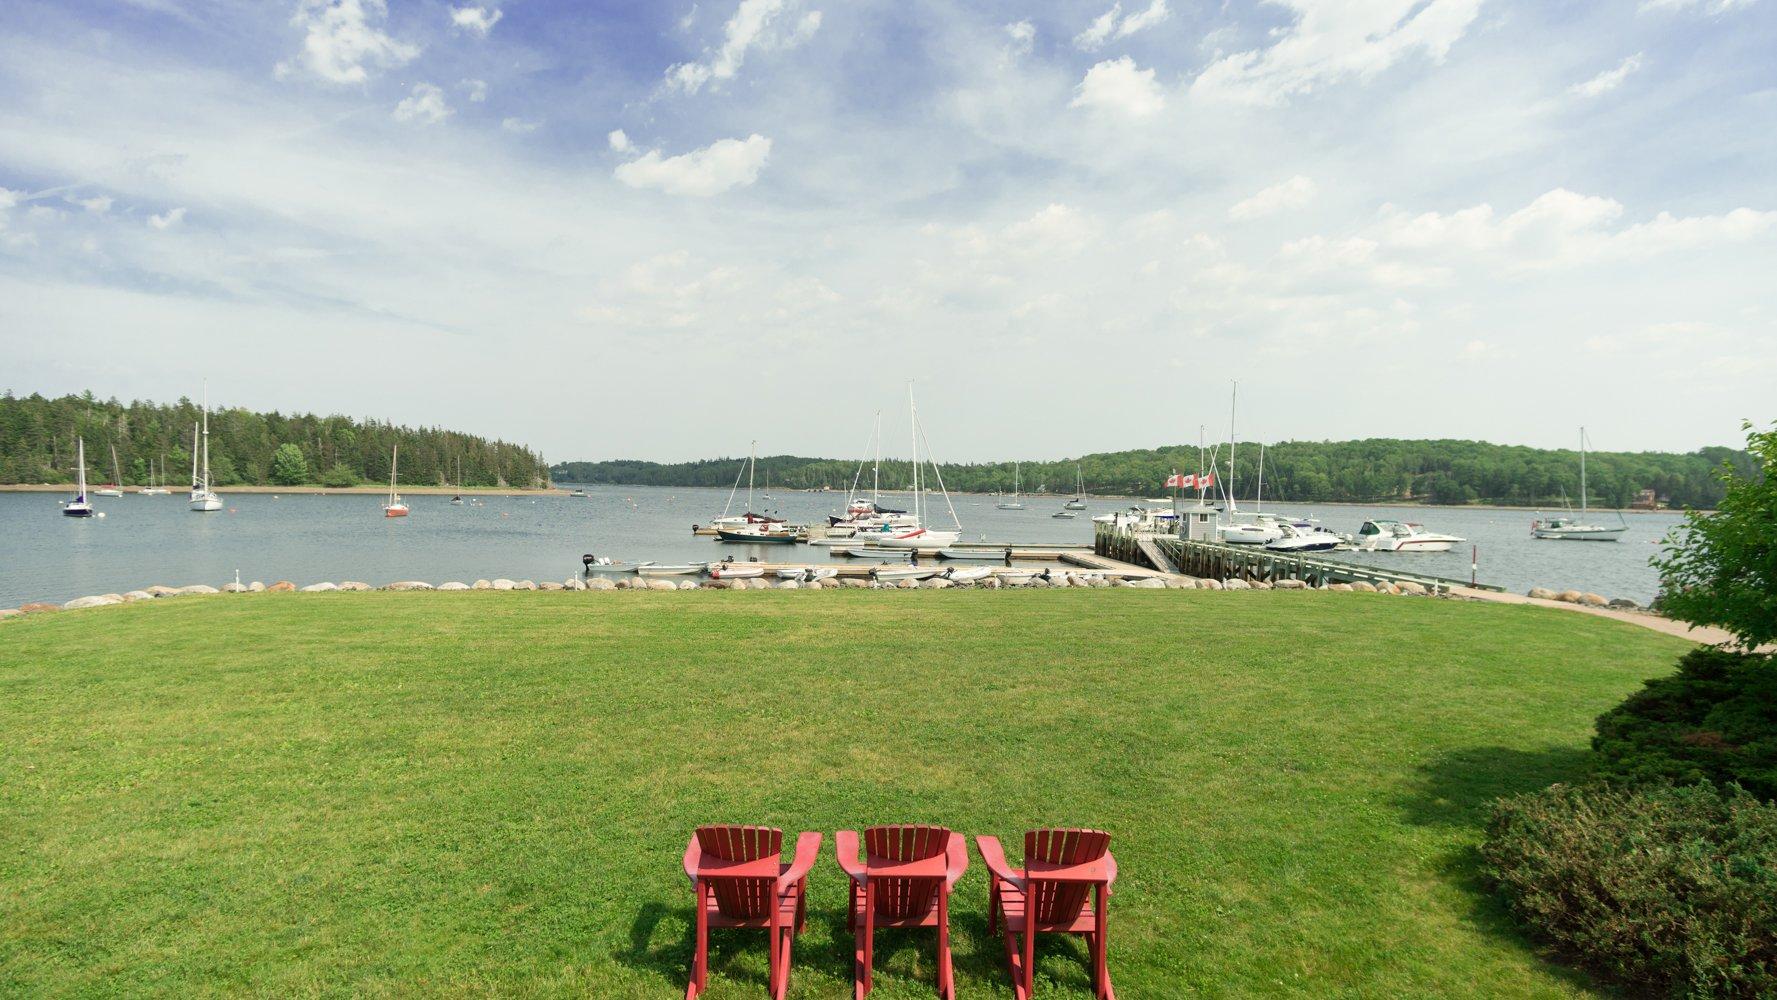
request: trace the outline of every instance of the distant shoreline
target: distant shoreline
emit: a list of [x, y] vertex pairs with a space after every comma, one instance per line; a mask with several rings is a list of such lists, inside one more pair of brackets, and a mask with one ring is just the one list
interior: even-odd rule
[[[309, 494], [313, 495], [336, 494], [383, 495], [388, 493], [387, 485], [363, 485], [351, 487], [238, 485], [215, 488], [215, 492], [223, 496], [234, 494]], [[532, 496], [568, 495], [568, 489], [482, 488], [422, 486], [402, 484], [398, 488], [403, 495]], [[58, 484], [0, 484], [0, 492], [72, 493], [73, 483]], [[188, 486], [168, 487], [174, 496], [188, 493]], [[125, 495], [134, 495], [139, 491], [137, 487], [126, 487]], [[96, 487], [89, 483], [89, 492]]]

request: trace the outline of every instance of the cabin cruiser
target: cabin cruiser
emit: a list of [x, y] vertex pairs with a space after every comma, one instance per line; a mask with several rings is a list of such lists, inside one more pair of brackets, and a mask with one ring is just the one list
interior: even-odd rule
[[1266, 545], [1284, 537], [1284, 527], [1274, 518], [1258, 516], [1249, 521], [1231, 521], [1220, 525], [1219, 531], [1222, 543], [1229, 544]]
[[1346, 542], [1341, 536], [1328, 530], [1310, 528], [1287, 522], [1277, 524], [1281, 532], [1281, 536], [1265, 544], [1266, 550], [1282, 552], [1310, 552], [1331, 551]]
[[1356, 548], [1361, 551], [1400, 552], [1448, 552], [1454, 544], [1464, 542], [1465, 538], [1428, 531], [1420, 524], [1392, 520], [1376, 519], [1364, 522], [1356, 537]]

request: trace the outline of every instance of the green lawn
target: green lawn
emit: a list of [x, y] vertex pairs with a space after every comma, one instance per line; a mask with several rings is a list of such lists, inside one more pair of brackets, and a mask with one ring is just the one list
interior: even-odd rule
[[[477, 994], [682, 997], [690, 948], [689, 893], [678, 859], [698, 822], [753, 822], [828, 834], [811, 886], [811, 928], [797, 941], [792, 996], [849, 997], [849, 949], [832, 830], [914, 820], [1015, 840], [1033, 824], [1106, 827], [1123, 871], [1111, 909], [1113, 976], [1125, 1000], [1180, 996], [1573, 996], [1590, 992], [1584, 978], [1542, 960], [1479, 889], [1474, 848], [1486, 801], [1575, 774], [1595, 716], [1671, 664], [1685, 643], [1597, 618], [1538, 609], [1349, 594], [1173, 591], [381, 594], [185, 598], [0, 623], [0, 992], [22, 994]], [[985, 921], [985, 879], [974, 855], [952, 917], [962, 996], [1011, 996]], [[877, 997], [932, 997], [930, 933], [895, 932], [879, 938]], [[762, 997], [767, 969], [762, 933], [717, 931], [709, 997]], [[1039, 947], [1040, 997], [1087, 997], [1083, 945], [1049, 940]]]

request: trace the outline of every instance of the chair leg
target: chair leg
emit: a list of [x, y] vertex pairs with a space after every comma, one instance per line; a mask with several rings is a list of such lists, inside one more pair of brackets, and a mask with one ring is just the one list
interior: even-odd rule
[[1028, 998], [1034, 988], [1034, 951], [1035, 933], [1032, 925], [1034, 921], [1030, 914], [1029, 903], [1027, 899], [1026, 928], [1022, 940], [1022, 989], [1018, 995], [1022, 998]]
[[990, 936], [998, 934], [998, 927], [1000, 911], [1000, 895], [997, 883], [990, 872], [989, 929]]
[[950, 944], [948, 903], [949, 891], [946, 886], [940, 890], [938, 901], [938, 943], [937, 947], [938, 993], [943, 1000], [954, 1000], [955, 992]]
[[854, 1000], [863, 1000], [873, 988], [873, 922], [875, 886], [867, 883], [864, 890], [863, 912], [857, 926], [856, 954], [854, 976]]
[[792, 947], [794, 936], [794, 929], [787, 927], [773, 933], [778, 942], [773, 949], [772, 961], [776, 972], [776, 989], [773, 995], [774, 1000], [784, 1000], [787, 993], [791, 964]]
[[686, 996], [688, 1000], [696, 1000], [706, 986], [707, 976], [708, 921], [706, 903], [707, 886], [701, 885], [697, 886], [696, 901], [695, 936], [693, 962]]

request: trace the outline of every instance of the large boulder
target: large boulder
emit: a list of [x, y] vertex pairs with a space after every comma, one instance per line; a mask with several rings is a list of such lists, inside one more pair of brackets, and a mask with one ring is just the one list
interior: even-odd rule
[[653, 591], [676, 591], [677, 587], [675, 582], [669, 580], [659, 579], [653, 579], [646, 582], [647, 589]]
[[493, 588], [491, 582], [485, 579], [478, 579], [471, 585], [471, 589], [480, 590], [488, 590]]
[[161, 585], [154, 585], [144, 589], [155, 598], [159, 598], [177, 595], [177, 588]]
[[249, 588], [246, 585], [239, 582], [230, 582], [223, 585], [220, 589], [223, 593], [247, 593]]
[[267, 589], [265, 584], [260, 581], [254, 581], [248, 585], [248, 592], [257, 593], [263, 592]]
[[0, 610], [0, 620], [16, 617], [21, 617], [23, 612], [15, 608], [4, 608]]
[[470, 589], [469, 585], [459, 581], [450, 581], [438, 585], [436, 589], [440, 591], [466, 591]]
[[136, 590], [125, 593], [123, 596], [126, 602], [133, 602], [152, 599], [152, 595], [144, 591]]
[[840, 583], [843, 588], [854, 589], [867, 589], [869, 581], [861, 578], [853, 577], [845, 577], [840, 580]]
[[565, 589], [562, 584], [551, 581], [545, 581], [535, 584], [535, 589], [543, 591], [561, 591]]
[[574, 591], [584, 591], [586, 588], [585, 582], [578, 578], [570, 578], [564, 580], [562, 585], [565, 590]]
[[1325, 589], [1329, 591], [1346, 592], [1351, 592], [1355, 589], [1352, 584], [1339, 582], [1327, 585]]
[[1556, 599], [1565, 603], [1579, 604], [1584, 594], [1577, 590], [1564, 590], [1558, 594]]
[[338, 584], [338, 589], [342, 591], [349, 591], [358, 592], [369, 591], [373, 589], [368, 583], [357, 581], [344, 581]]
[[337, 585], [330, 582], [320, 582], [299, 588], [300, 592], [309, 593], [327, 592], [339, 590]]
[[1399, 593], [1408, 595], [1423, 596], [1427, 594], [1427, 589], [1422, 585], [1418, 583], [1410, 581], [1403, 581], [1396, 584]]
[[1217, 590], [1225, 589], [1223, 583], [1217, 579], [1209, 578], [1204, 578], [1199, 580], [1197, 585], [1198, 589]]
[[1615, 609], [1626, 610], [1640, 610], [1640, 605], [1636, 602], [1632, 600], [1624, 598], [1615, 598], [1608, 601], [1608, 606]]
[[1141, 589], [1165, 589], [1165, 582], [1152, 576], [1130, 581], [1131, 587]]
[[687, 579], [678, 581], [676, 585], [678, 590], [693, 590], [698, 589], [698, 585], [697, 581]]
[[297, 588], [293, 582], [287, 581], [277, 581], [267, 587], [266, 592], [280, 593], [285, 592], [295, 592]]
[[1372, 583], [1365, 581], [1354, 581], [1350, 586], [1354, 592], [1374, 593], [1378, 590]]
[[1239, 578], [1231, 578], [1223, 583], [1223, 590], [1246, 590], [1251, 589], [1247, 581]]
[[1595, 593], [1586, 592], [1581, 594], [1577, 603], [1583, 606], [1592, 607], [1606, 607], [1609, 603], [1604, 597]]
[[61, 605], [64, 610], [78, 610], [88, 608], [105, 606], [122, 603], [120, 599], [116, 599], [109, 595], [97, 595], [76, 598]]
[[198, 584], [177, 588], [176, 594], [181, 595], [188, 595], [192, 596], [203, 595], [212, 595], [220, 593], [218, 589], [208, 585]]
[[59, 612], [63, 610], [62, 605], [46, 602], [32, 602], [21, 605], [17, 610], [23, 614], [33, 614]]
[[509, 579], [503, 578], [499, 578], [492, 581], [492, 589], [502, 591], [509, 591], [516, 588], [516, 582]]
[[1255, 580], [1248, 583], [1252, 590], [1256, 590], [1267, 591], [1273, 589], [1273, 583], [1263, 580]]
[[1527, 593], [1527, 596], [1533, 599], [1554, 601], [1559, 599], [1559, 595], [1554, 591], [1546, 588], [1538, 587], [1531, 587]]
[[399, 581], [386, 585], [383, 589], [390, 591], [427, 591], [435, 589], [430, 583], [419, 581]]
[[586, 587], [588, 591], [610, 591], [618, 589], [616, 583], [609, 579], [601, 577], [596, 577], [586, 581]]
[[785, 579], [777, 582], [776, 589], [793, 590], [801, 589], [801, 585], [799, 581], [792, 579]]
[[534, 591], [538, 589], [538, 586], [533, 580], [527, 580], [516, 581], [512, 589], [524, 591]]
[[1274, 589], [1281, 590], [1299, 590], [1308, 588], [1306, 582], [1298, 579], [1282, 579], [1274, 583]]
[[953, 581], [940, 577], [932, 577], [920, 582], [921, 586], [927, 589], [947, 589], [953, 586]]

